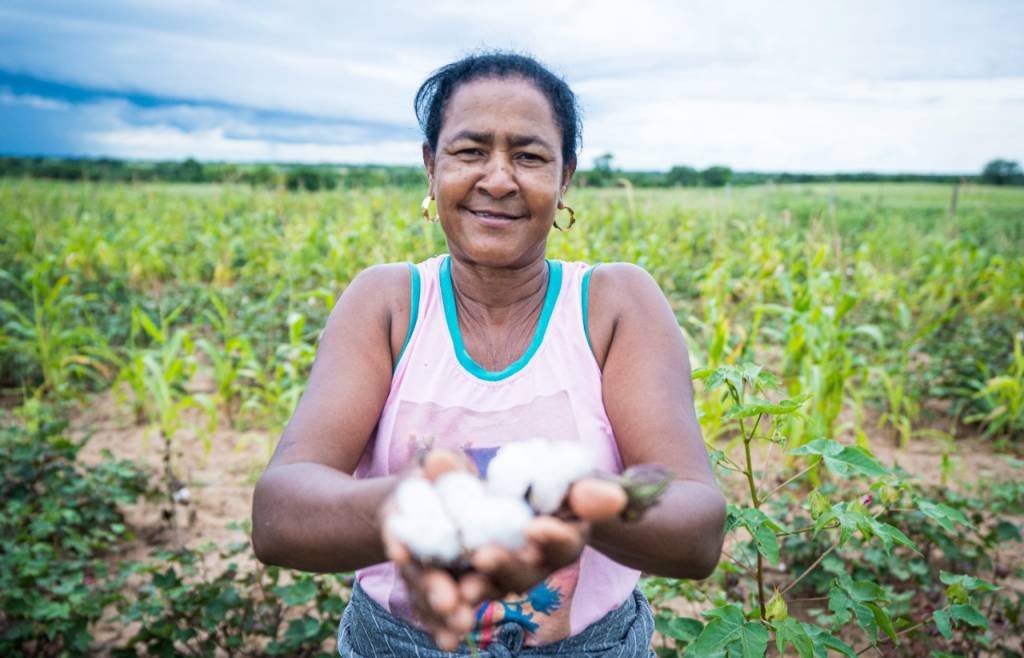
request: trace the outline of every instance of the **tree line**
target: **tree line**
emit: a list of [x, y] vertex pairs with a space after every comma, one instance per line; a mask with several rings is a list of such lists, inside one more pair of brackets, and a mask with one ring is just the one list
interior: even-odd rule
[[[410, 187], [424, 186], [426, 179], [420, 167], [410, 166], [359, 165], [255, 164], [200, 162], [195, 160], [152, 162], [97, 158], [0, 157], [0, 177], [35, 178], [75, 181], [112, 182], [239, 183], [262, 187], [309, 191], [389, 186]], [[683, 165], [674, 166], [666, 171], [628, 171], [614, 168], [612, 154], [605, 154], [594, 159], [592, 168], [578, 171], [574, 180], [577, 185], [585, 187], [612, 187], [626, 183], [635, 187], [722, 187], [728, 185], [740, 186], [770, 183], [861, 182], [935, 182], [940, 183], [973, 182], [998, 185], [1024, 185], [1024, 174], [1016, 160], [992, 159], [978, 175], [855, 172], [822, 174], [818, 173], [733, 171], [729, 166], [717, 165], [701, 169]]]

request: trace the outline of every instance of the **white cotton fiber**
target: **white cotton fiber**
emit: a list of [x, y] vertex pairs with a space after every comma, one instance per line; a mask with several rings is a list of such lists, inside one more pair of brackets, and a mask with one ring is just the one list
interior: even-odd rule
[[493, 495], [486, 490], [483, 483], [475, 477], [465, 472], [453, 472], [439, 478], [435, 485], [445, 508], [457, 527], [464, 548], [471, 551], [488, 544], [494, 544], [516, 550], [525, 543], [525, 530], [533, 515], [528, 505], [520, 498]]
[[446, 512], [439, 495], [430, 482], [423, 478], [414, 477], [404, 480], [398, 487], [396, 494], [396, 510], [388, 517], [387, 524], [391, 533], [408, 547], [413, 554], [423, 560], [433, 560], [448, 563], [455, 561], [462, 552], [457, 528]]
[[541, 438], [505, 445], [493, 459], [488, 470], [488, 490], [495, 495], [523, 498], [529, 490], [528, 500], [534, 510], [542, 514], [551, 514], [560, 509], [571, 483], [593, 471], [593, 460], [589, 452], [577, 443], [549, 441]]

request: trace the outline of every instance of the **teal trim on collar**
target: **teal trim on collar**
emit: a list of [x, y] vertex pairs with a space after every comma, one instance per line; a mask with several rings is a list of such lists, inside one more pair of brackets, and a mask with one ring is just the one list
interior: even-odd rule
[[582, 310], [583, 329], [588, 346], [593, 354], [593, 347], [589, 331], [589, 321], [588, 317], [589, 303], [589, 292], [590, 278], [594, 271], [600, 264], [595, 264], [583, 274], [581, 286]]
[[393, 367], [393, 373], [401, 360], [412, 336], [417, 320], [420, 296], [420, 290], [421, 286], [420, 275], [417, 267], [409, 262], [411, 293], [409, 324], [407, 332], [401, 349]]
[[440, 284], [442, 301], [447, 325], [457, 359], [464, 369], [477, 378], [487, 381], [499, 381], [505, 379], [518, 372], [528, 363], [543, 341], [561, 286], [562, 276], [562, 266], [560, 262], [547, 260], [549, 279], [541, 313], [531, 341], [523, 355], [500, 371], [488, 371], [475, 362], [466, 350], [459, 325], [451, 274], [450, 256], [446, 256], [440, 267]]

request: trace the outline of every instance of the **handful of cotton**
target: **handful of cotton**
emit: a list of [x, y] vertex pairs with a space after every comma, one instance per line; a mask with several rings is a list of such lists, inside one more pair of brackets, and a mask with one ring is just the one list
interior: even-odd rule
[[397, 489], [395, 499], [396, 509], [387, 519], [388, 530], [408, 547], [411, 552], [423, 562], [454, 566], [460, 564], [467, 553], [487, 544], [494, 544], [514, 550], [524, 546], [526, 528], [533, 516], [532, 509], [521, 499], [493, 495], [487, 491], [483, 482], [465, 471], [454, 471], [441, 476], [433, 483], [424, 478], [414, 477], [404, 480]]
[[[534, 516], [560, 513], [566, 509], [566, 498], [573, 483], [583, 477], [595, 475], [593, 458], [583, 446], [575, 443], [534, 439], [505, 445], [490, 462], [485, 482], [464, 471], [450, 471], [433, 481], [420, 477], [408, 478], [399, 485], [395, 497], [395, 510], [387, 519], [387, 529], [422, 562], [459, 568], [466, 565], [468, 555], [478, 548], [489, 544], [515, 550], [526, 544], [526, 528]], [[626, 503], [621, 515], [624, 520], [634, 521], [655, 504], [671, 479], [670, 473], [659, 467], [646, 465], [628, 470], [620, 476], [601, 476], [620, 484], [626, 495]], [[643, 478], [637, 478], [636, 468], [643, 469]]]

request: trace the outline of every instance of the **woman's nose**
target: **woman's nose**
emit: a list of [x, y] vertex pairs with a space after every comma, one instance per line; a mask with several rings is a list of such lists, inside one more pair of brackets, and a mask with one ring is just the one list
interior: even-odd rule
[[492, 198], [503, 198], [515, 193], [518, 188], [511, 166], [507, 159], [499, 155], [494, 155], [486, 165], [486, 170], [477, 184], [478, 188]]

